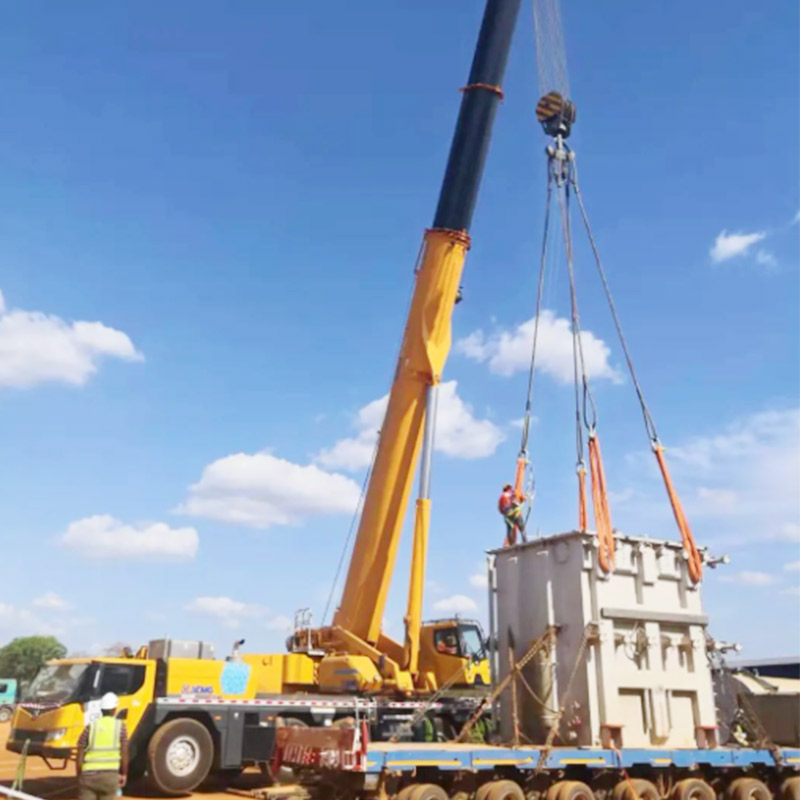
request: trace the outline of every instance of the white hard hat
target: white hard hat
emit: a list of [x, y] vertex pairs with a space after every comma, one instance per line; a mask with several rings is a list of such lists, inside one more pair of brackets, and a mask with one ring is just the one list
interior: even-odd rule
[[116, 694], [112, 692], [108, 692], [101, 697], [100, 704], [100, 709], [106, 711], [111, 711], [116, 709], [118, 705], [118, 698]]

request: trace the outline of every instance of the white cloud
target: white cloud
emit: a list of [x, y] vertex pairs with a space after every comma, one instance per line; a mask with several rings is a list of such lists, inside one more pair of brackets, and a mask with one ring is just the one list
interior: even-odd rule
[[793, 218], [791, 223], [789, 224], [796, 225], [800, 224], [800, 210], [798, 210]]
[[730, 259], [746, 255], [752, 246], [766, 238], [766, 232], [757, 232], [748, 234], [742, 233], [729, 233], [724, 229], [716, 238], [714, 243], [710, 250], [711, 260], [715, 263], [721, 263]]
[[354, 471], [369, 465], [373, 455], [379, 432], [382, 426], [388, 402], [388, 394], [363, 406], [357, 413], [354, 423], [357, 433], [355, 437], [338, 440], [331, 448], [321, 450], [313, 459], [322, 466], [328, 468], [340, 468], [350, 471]]
[[433, 607], [435, 611], [448, 614], [454, 614], [471, 613], [477, 611], [477, 603], [471, 598], [462, 594], [457, 594], [450, 597], [444, 598], [436, 602]]
[[757, 264], [771, 269], [777, 267], [778, 263], [777, 259], [771, 251], [760, 249], [755, 253], [755, 260]]
[[240, 627], [246, 620], [258, 621], [266, 630], [280, 632], [291, 632], [294, 628], [293, 620], [283, 615], [270, 615], [267, 608], [261, 605], [242, 602], [227, 596], [199, 596], [185, 606], [185, 610], [212, 618], [224, 626], [232, 629]]
[[127, 334], [98, 322], [77, 321], [68, 322], [56, 316], [41, 312], [7, 308], [0, 293], [0, 386], [27, 387], [48, 382], [58, 382], [82, 386], [97, 370], [102, 358], [115, 358], [127, 361], [144, 361]]
[[480, 589], [484, 589], [488, 588], [488, 577], [485, 572], [481, 572], [472, 575], [469, 577], [469, 581], [472, 587]]
[[196, 598], [186, 606], [186, 610], [222, 619], [232, 616], [242, 616], [249, 606], [242, 602], [234, 600], [226, 596], [202, 596]]
[[793, 586], [782, 590], [780, 593], [784, 595], [800, 597], [800, 586]]
[[278, 615], [268, 620], [265, 627], [271, 631], [290, 633], [294, 631], [294, 623], [292, 619], [284, 615]]
[[33, 605], [39, 608], [42, 608], [50, 610], [58, 610], [68, 608], [68, 604], [56, 593], [49, 591], [33, 600]]
[[[534, 317], [511, 330], [498, 330], [488, 336], [480, 329], [455, 343], [456, 351], [480, 363], [487, 362], [491, 372], [504, 376], [509, 376], [529, 369], [535, 321]], [[544, 310], [541, 314], [537, 346], [537, 368], [561, 383], [571, 383], [573, 379], [573, 339], [570, 320], [558, 317], [552, 311]], [[610, 380], [615, 383], [622, 382], [622, 375], [609, 364], [610, 350], [607, 344], [589, 331], [584, 330], [580, 334], [587, 372], [590, 378]]]
[[[449, 381], [440, 384], [435, 442], [435, 449], [452, 457], [468, 459], [480, 458], [493, 454], [505, 437], [501, 429], [488, 419], [476, 419], [471, 407], [461, 399], [457, 392], [457, 381]], [[355, 426], [357, 430], [356, 436], [339, 440], [330, 448], [321, 450], [314, 459], [324, 467], [353, 471], [369, 466], [387, 407], [388, 394], [362, 407], [356, 415]]]
[[800, 543], [800, 524], [792, 522], [787, 522], [777, 528], [768, 532], [768, 538], [778, 541], [793, 543]]
[[618, 492], [612, 491], [607, 491], [607, 499], [611, 505], [621, 505], [628, 502], [635, 496], [636, 492], [631, 486]]
[[720, 577], [720, 581], [737, 583], [754, 586], [764, 586], [773, 585], [780, 580], [775, 576], [765, 572], [744, 570], [732, 575], [724, 575]]
[[[63, 637], [65, 632], [72, 629], [90, 624], [94, 620], [84, 617], [66, 617], [59, 615], [54, 619], [49, 615], [41, 617], [31, 609], [6, 603], [0, 602], [0, 642], [18, 636], [43, 635], [51, 635]], [[54, 609], [45, 609], [50, 612]]]
[[738, 496], [735, 491], [728, 489], [718, 488], [698, 487], [697, 492], [698, 500], [704, 504], [707, 510], [715, 510], [721, 513], [730, 513], [735, 512], [738, 502]]
[[798, 561], [791, 562], [784, 565], [784, 571], [800, 571], [800, 560], [796, 560]]
[[198, 533], [193, 527], [173, 528], [163, 522], [150, 522], [135, 524], [125, 524], [108, 515], [95, 515], [72, 522], [61, 536], [60, 541], [63, 546], [76, 550], [89, 558], [104, 559], [176, 559], [185, 560], [194, 558], [198, 548]]
[[241, 602], [226, 596], [199, 596], [185, 606], [186, 610], [213, 618], [226, 627], [235, 628], [239, 626], [245, 618], [256, 618], [261, 617], [267, 612], [262, 606]]
[[327, 472], [314, 465], [302, 465], [278, 458], [268, 453], [238, 453], [217, 460], [205, 467], [199, 481], [190, 487], [188, 499], [177, 509], [180, 513], [263, 529], [276, 525], [300, 524], [306, 517], [324, 514], [353, 513], [360, 497], [360, 487], [348, 477], [339, 474]]
[[718, 433], [694, 438], [682, 446], [667, 449], [667, 457], [673, 465], [679, 485], [695, 485], [699, 487], [696, 497], [687, 500], [687, 513], [699, 520], [725, 520], [724, 527], [716, 526], [719, 537], [727, 543], [764, 540], [800, 543], [800, 498], [797, 491], [800, 481], [800, 408], [760, 412], [734, 422]]

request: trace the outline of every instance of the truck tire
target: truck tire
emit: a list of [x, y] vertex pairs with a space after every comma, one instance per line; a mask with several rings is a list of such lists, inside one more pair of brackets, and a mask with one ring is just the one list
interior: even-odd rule
[[525, 800], [525, 796], [520, 786], [515, 782], [511, 780], [497, 780], [484, 785], [488, 787], [486, 794], [487, 800]]
[[785, 779], [781, 785], [779, 795], [780, 800], [800, 800], [800, 776], [793, 776]]
[[727, 789], [726, 794], [731, 800], [771, 800], [772, 795], [767, 786], [759, 780], [749, 777], [742, 777], [734, 780]]
[[442, 787], [434, 784], [418, 784], [410, 794], [410, 800], [449, 800], [447, 793]]
[[10, 721], [13, 715], [13, 709], [9, 706], [0, 706], [0, 723], [4, 723]]
[[638, 778], [630, 778], [632, 779], [620, 781], [615, 787], [613, 791], [613, 800], [660, 800], [660, 794], [656, 786], [649, 780]]
[[564, 781], [562, 786], [558, 794], [558, 800], [594, 800], [594, 794], [591, 788], [585, 783], [577, 781]]
[[672, 800], [716, 800], [716, 795], [713, 788], [704, 780], [697, 778], [685, 778], [677, 783], [674, 788], [672, 795]]
[[198, 720], [187, 718], [170, 720], [155, 731], [149, 743], [147, 751], [148, 775], [155, 788], [168, 795], [176, 796], [191, 792], [206, 779], [213, 763], [214, 755], [214, 744], [210, 733]]

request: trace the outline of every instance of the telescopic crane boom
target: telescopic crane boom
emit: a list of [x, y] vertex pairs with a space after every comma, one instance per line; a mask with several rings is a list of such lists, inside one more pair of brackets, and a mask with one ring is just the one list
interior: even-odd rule
[[[497, 107], [502, 97], [501, 85], [521, 0], [488, 0], [467, 84], [462, 90], [463, 97], [432, 227], [425, 232], [421, 257], [417, 268], [415, 286], [387, 408], [341, 601], [331, 626], [312, 633], [317, 646], [331, 653], [365, 658], [379, 665], [385, 685], [409, 692], [418, 686], [422, 598], [430, 512], [429, 487], [437, 389], [451, 345], [451, 321], [469, 241], [469, 231]], [[420, 485], [416, 509], [405, 644], [401, 646], [381, 634], [381, 627], [400, 536], [421, 450]], [[365, 661], [348, 661], [350, 669], [370, 669]]]

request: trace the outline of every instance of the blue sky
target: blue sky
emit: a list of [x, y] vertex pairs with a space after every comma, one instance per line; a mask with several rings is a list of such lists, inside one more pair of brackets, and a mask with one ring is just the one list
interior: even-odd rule
[[[36, 1], [0, 8], [0, 291], [0, 493], [3, 577], [0, 586], [0, 640], [35, 631], [57, 632], [74, 651], [168, 635], [215, 640], [222, 651], [240, 634], [253, 650], [280, 647], [294, 609], [311, 604], [320, 618], [347, 530], [395, 359], [421, 233], [430, 222], [483, 6], [481, 0], [277, 4], [260, 2], [76, 3], [62, 6]], [[697, 538], [733, 562], [707, 576], [704, 592], [714, 634], [743, 643], [750, 657], [800, 652], [800, 417], [798, 359], [798, 7], [793, 3], [640, 4], [569, 1], [562, 7], [572, 89], [579, 115], [572, 141], [579, 158], [582, 186], [641, 378]], [[525, 392], [524, 354], [533, 306], [544, 191], [544, 138], [533, 117], [537, 89], [531, 8], [524, 4], [473, 228], [440, 422], [426, 609], [430, 617], [455, 609], [483, 617], [483, 551], [503, 538], [495, 495], [513, 471]], [[625, 531], [677, 538], [602, 296], [581, 242], [576, 257], [583, 325], [592, 335], [591, 357], [614, 524]], [[564, 269], [552, 271], [546, 296], [548, 340], [537, 390], [533, 451], [539, 490], [533, 526], [549, 534], [575, 525], [571, 387], [564, 379], [567, 290]], [[401, 635], [407, 537], [387, 613], [388, 632]]]

